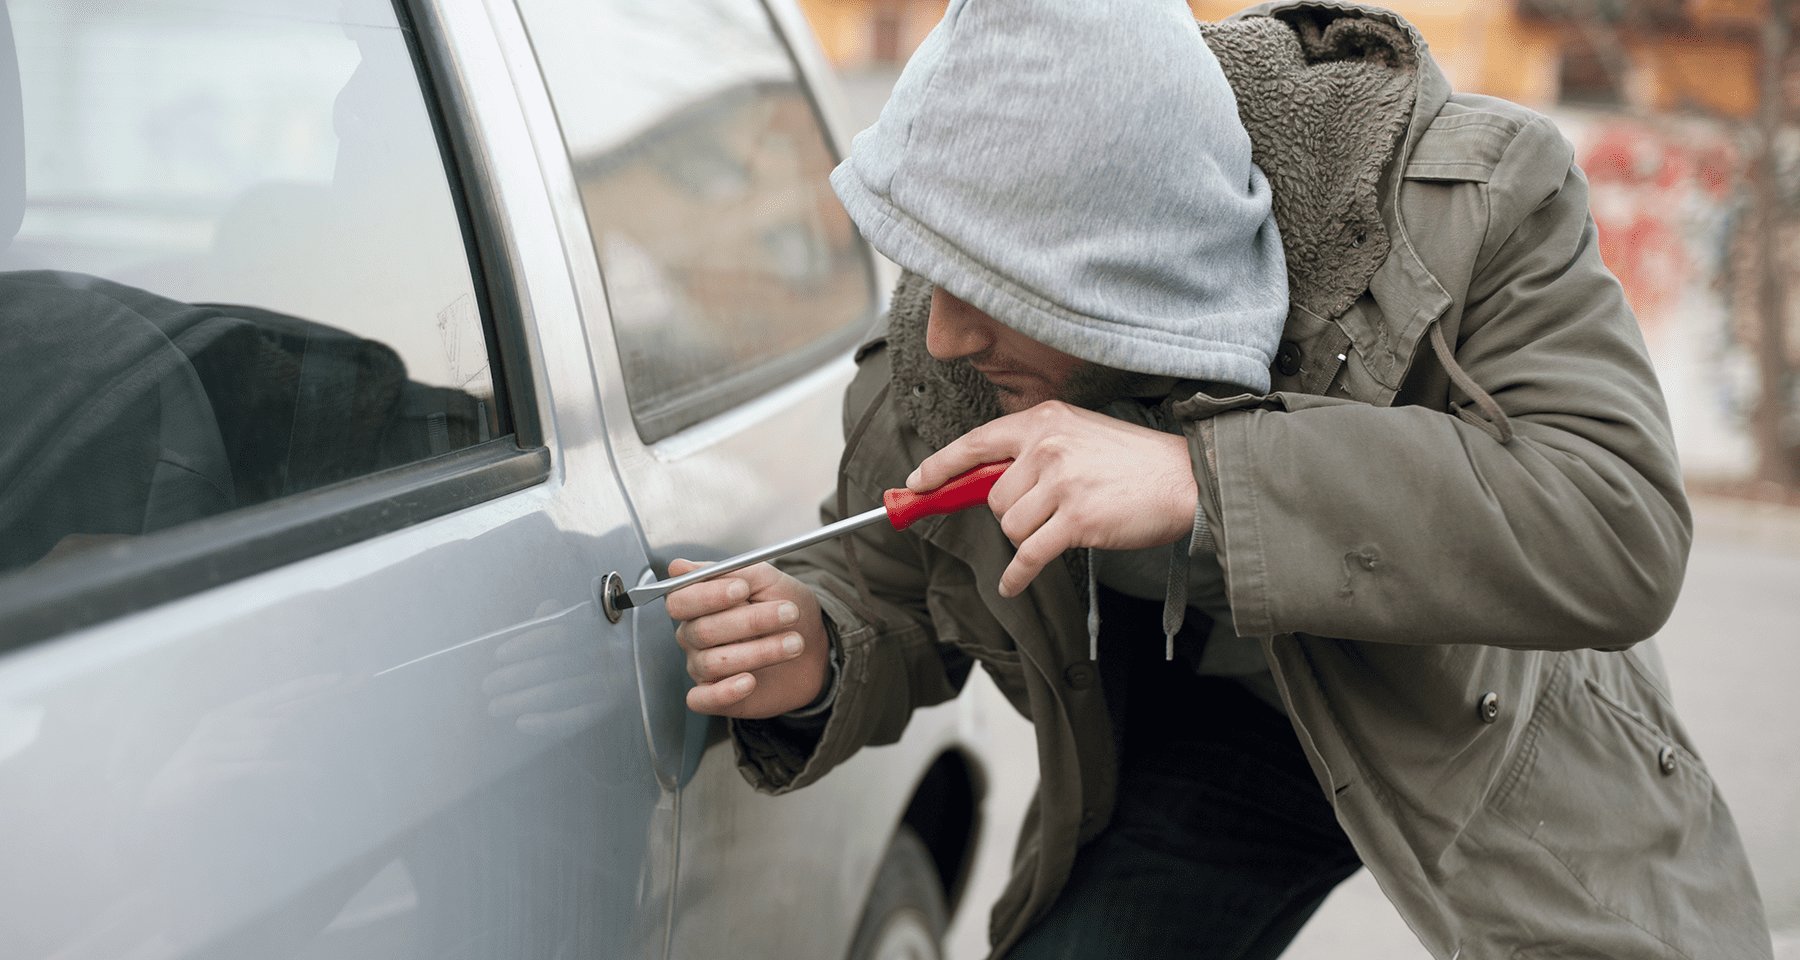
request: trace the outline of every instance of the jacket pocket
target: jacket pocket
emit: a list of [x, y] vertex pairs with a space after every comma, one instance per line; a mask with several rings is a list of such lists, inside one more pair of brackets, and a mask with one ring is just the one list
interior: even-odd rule
[[[1545, 692], [1512, 776], [1495, 798], [1493, 812], [1548, 854], [1562, 869], [1542, 878], [1545, 897], [1557, 898], [1555, 888], [1572, 882], [1604, 911], [1592, 916], [1616, 918], [1682, 955], [1705, 955], [1694, 949], [1696, 918], [1736, 912], [1728, 903], [1730, 883], [1721, 883], [1710, 867], [1721, 855], [1713, 782], [1698, 758], [1681, 744], [1675, 733], [1662, 728], [1578, 666]], [[1586, 957], [1578, 949], [1547, 956]], [[1575, 935], [1563, 939], [1577, 945], [1588, 937]]]
[[1023, 714], [1029, 716], [1021, 656], [1011, 637], [980, 601], [973, 573], [966, 564], [946, 558], [931, 569], [925, 600], [938, 641], [954, 648], [978, 662], [1010, 703]]
[[1006, 649], [952, 638], [948, 643], [980, 663], [1000, 691], [1021, 714], [1029, 717], [1029, 705], [1020, 654], [1016, 649]]

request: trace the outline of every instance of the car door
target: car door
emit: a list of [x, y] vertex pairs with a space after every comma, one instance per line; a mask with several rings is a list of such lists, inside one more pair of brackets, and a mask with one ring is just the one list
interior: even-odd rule
[[[776, 15], [757, 0], [614, 0], [598, 5], [566, 0], [517, 0], [518, 24], [494, 3], [496, 27], [515, 67], [515, 83], [540, 150], [582, 307], [606, 415], [607, 436], [648, 545], [653, 570], [620, 570], [633, 583], [660, 574], [674, 556], [713, 560], [818, 524], [818, 503], [833, 488], [841, 441], [841, 393], [853, 371], [852, 351], [869, 335], [880, 304], [869, 254], [827, 184], [837, 155], [792, 41], [799, 11]], [[918, 715], [900, 745], [862, 753], [814, 788], [777, 798], [756, 794], [738, 773], [723, 722], [687, 714], [682, 699], [689, 684], [664, 606], [654, 603], [626, 613], [637, 622], [648, 720], [660, 765], [680, 783], [679, 867], [671, 930], [671, 955], [835, 956], [845, 953], [894, 830], [930, 769], [957, 770], [981, 751], [967, 738], [981, 712], [971, 701]], [[954, 873], [966, 835], [944, 844], [945, 870]], [[807, 923], [768, 923], [766, 917], [804, 913]]]
[[[584, 302], [593, 354], [609, 414], [607, 435], [658, 574], [678, 555], [711, 560], [818, 523], [817, 506], [836, 473], [841, 391], [853, 369], [848, 354], [874, 321], [877, 307], [870, 256], [826, 183], [835, 158], [806, 85], [759, 0], [680, 0], [592, 5], [573, 0], [522, 0], [519, 6], [572, 170], [572, 194], [560, 198]], [[673, 742], [692, 726], [680, 702], [685, 677], [668, 620], [659, 605], [637, 614], [645, 629], [666, 639], [645, 662], [653, 736]], [[654, 573], [625, 571], [633, 583]]]
[[601, 572], [648, 565], [605, 446], [593, 376], [548, 201], [485, 16], [467, 3], [396, 7], [385, 0], [86, 4], [8, 0], [0, 18], [0, 222], [13, 228], [0, 259], [0, 390], [12, 426], [0, 440], [0, 814], [9, 835], [0, 862], [0, 957], [658, 957], [665, 951], [675, 805], [651, 764], [630, 624], [610, 622], [597, 598]]

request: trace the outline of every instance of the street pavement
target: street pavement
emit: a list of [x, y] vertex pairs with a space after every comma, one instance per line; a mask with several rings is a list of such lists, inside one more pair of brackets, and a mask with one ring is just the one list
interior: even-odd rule
[[[1777, 960], [1800, 960], [1800, 674], [1800, 510], [1717, 500], [1696, 501], [1696, 537], [1683, 593], [1659, 640], [1681, 714], [1737, 818], [1774, 928]], [[1335, 891], [1285, 956], [1283, 960], [1430, 960], [1365, 871]], [[995, 721], [996, 755], [1012, 765], [995, 770], [990, 785], [991, 830], [1010, 840], [1018, 826], [1017, 811], [1037, 779], [1029, 727], [1014, 717]], [[985, 857], [974, 869], [968, 900], [951, 927], [947, 955], [955, 960], [976, 960], [985, 955], [986, 908], [1005, 876], [1004, 857]]]

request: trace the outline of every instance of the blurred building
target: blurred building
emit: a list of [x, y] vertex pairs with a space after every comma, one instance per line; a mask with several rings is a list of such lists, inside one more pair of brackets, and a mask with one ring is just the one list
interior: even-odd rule
[[[1800, 272], [1800, 132], [1794, 129], [1800, 74], [1786, 54], [1788, 30], [1770, 31], [1772, 15], [1786, 21], [1796, 0], [1391, 0], [1385, 4], [1418, 26], [1455, 89], [1512, 99], [1551, 114], [1575, 145], [1578, 161], [1588, 175], [1603, 257], [1626, 288], [1662, 377], [1689, 477], [1718, 485], [1742, 485], [1760, 476], [1800, 495]], [[800, 0], [828, 57], [841, 69], [860, 121], [871, 120], [896, 72], [946, 10], [946, 0]], [[1188, 0], [1198, 19], [1220, 20], [1246, 5], [1238, 0]], [[1775, 266], [1773, 286], [1762, 284], [1764, 266]], [[1768, 90], [1777, 100], [1765, 111]]]
[[[1741, 118], [1753, 117], [1757, 102], [1757, 55], [1764, 0], [1394, 0], [1385, 4], [1418, 26], [1457, 89], [1483, 92], [1537, 106], [1573, 101], [1662, 111], [1695, 109], [1712, 114]], [[947, 0], [800, 0], [828, 57], [844, 71], [901, 64], [943, 14]], [[1198, 19], [1221, 20], [1246, 5], [1235, 0], [1189, 0]]]

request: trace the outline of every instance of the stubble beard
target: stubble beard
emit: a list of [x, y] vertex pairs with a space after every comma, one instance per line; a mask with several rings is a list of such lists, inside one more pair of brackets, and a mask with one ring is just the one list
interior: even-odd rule
[[[1073, 367], [1063, 383], [1030, 390], [1020, 390], [987, 380], [994, 390], [1000, 408], [1007, 414], [1018, 413], [1044, 402], [1057, 400], [1082, 408], [1097, 411], [1115, 400], [1147, 394], [1152, 386], [1166, 378], [1123, 370], [1081, 360]], [[978, 366], [1016, 367], [1011, 363], [997, 362], [995, 356], [985, 353], [969, 359]]]
[[1143, 395], [1148, 384], [1165, 378], [1109, 367], [1083, 360], [1071, 373], [1058, 392], [1058, 398], [1071, 405], [1097, 411], [1116, 400]]

